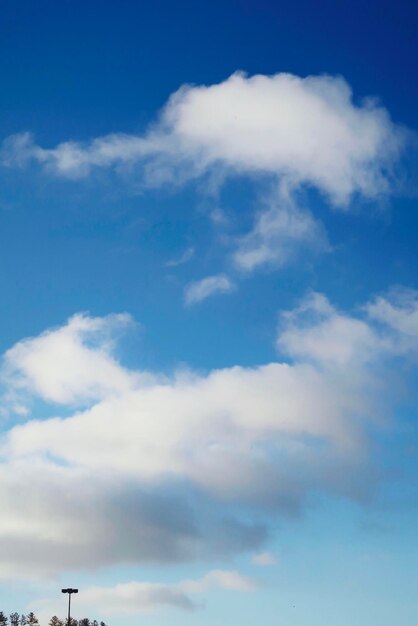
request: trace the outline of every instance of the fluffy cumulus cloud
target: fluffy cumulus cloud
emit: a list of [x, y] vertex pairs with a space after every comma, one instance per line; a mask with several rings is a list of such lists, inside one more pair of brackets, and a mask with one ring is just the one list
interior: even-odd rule
[[237, 240], [233, 258], [240, 268], [248, 271], [263, 265], [283, 265], [301, 245], [323, 245], [323, 233], [316, 220], [296, 200], [298, 190], [304, 187], [316, 187], [333, 206], [345, 207], [355, 195], [372, 198], [391, 192], [393, 168], [405, 143], [405, 132], [392, 122], [387, 111], [373, 99], [354, 101], [350, 87], [343, 78], [324, 75], [301, 77], [286, 73], [251, 76], [237, 72], [221, 83], [208, 86], [183, 86], [169, 98], [157, 121], [141, 135], [111, 134], [85, 142], [65, 141], [52, 148], [38, 146], [28, 132], [4, 140], [1, 160], [4, 166], [19, 166], [35, 161], [53, 175], [75, 178], [85, 177], [97, 168], [113, 168], [119, 171], [133, 170], [146, 185], [177, 184], [215, 172], [222, 178], [239, 175], [256, 178], [263, 194], [269, 181], [280, 187], [280, 200], [274, 199], [262, 210], [258, 211], [252, 231]]
[[392, 291], [390, 299], [382, 297], [378, 297], [368, 304], [367, 309], [368, 314], [374, 319], [390, 327], [396, 332], [403, 336], [404, 340], [399, 348], [403, 348], [407, 350], [411, 346], [415, 347], [414, 340], [418, 340], [418, 291], [397, 288]]
[[354, 103], [349, 85], [341, 78], [328, 76], [309, 76], [304, 78], [284, 73], [268, 76], [260, 75], [249, 77], [241, 73], [236, 73], [222, 83], [210, 86], [184, 86], [169, 99], [157, 124], [142, 136], [114, 134], [95, 139], [88, 143], [66, 142], [49, 149], [34, 145], [26, 134], [9, 139], [4, 149], [3, 160], [9, 162], [33, 158], [60, 175], [77, 176], [87, 175], [93, 167], [111, 167], [153, 158], [162, 159], [172, 166], [187, 165], [190, 175], [198, 175], [220, 163], [234, 172], [271, 174], [285, 177], [290, 184], [310, 183], [328, 194], [337, 202], [344, 203], [354, 191], [373, 196], [387, 189], [387, 171], [401, 146], [401, 134], [391, 121], [385, 109], [369, 99], [359, 104]]
[[[320, 491], [365, 502], [373, 488], [373, 470], [367, 442], [369, 433], [382, 426], [381, 420], [388, 415], [394, 376], [389, 363], [417, 350], [417, 294], [403, 292], [402, 297], [377, 298], [354, 316], [336, 310], [324, 296], [312, 294], [296, 309], [281, 315], [278, 342], [281, 360], [256, 367], [233, 367], [202, 374], [183, 372], [170, 378], [151, 377], [125, 368], [116, 360], [111, 336], [114, 324], [126, 324], [126, 317], [94, 318], [76, 315], [64, 326], [16, 344], [3, 358], [3, 383], [10, 391], [68, 407], [79, 404], [78, 411], [68, 416], [40, 419], [33, 414], [4, 432], [1, 439], [0, 493], [2, 512], [0, 523], [0, 575], [11, 576], [23, 570], [37, 576], [62, 569], [191, 560], [211, 554], [225, 556], [246, 550], [258, 554], [269, 533], [270, 522], [280, 515], [291, 516], [299, 513], [308, 494]], [[59, 373], [71, 381], [68, 387]], [[77, 372], [87, 373], [81, 381]]]
[[280, 350], [294, 358], [320, 364], [322, 368], [327, 367], [343, 367], [355, 363], [356, 367], [363, 366], [368, 361], [373, 361], [381, 357], [382, 350], [394, 348], [388, 334], [380, 335], [367, 321], [343, 314], [337, 311], [323, 295], [314, 292], [294, 311], [282, 313], [283, 329], [278, 338], [278, 346]]
[[10, 376], [14, 387], [32, 392], [42, 397], [47, 401], [62, 404], [75, 404], [89, 400], [96, 400], [105, 396], [127, 391], [137, 385], [141, 376], [127, 371], [116, 362], [111, 354], [113, 343], [113, 337], [117, 331], [133, 323], [129, 315], [115, 315], [104, 318], [93, 318], [79, 314], [71, 318], [65, 326], [47, 331], [38, 337], [22, 341], [6, 352], [4, 356], [4, 376]]

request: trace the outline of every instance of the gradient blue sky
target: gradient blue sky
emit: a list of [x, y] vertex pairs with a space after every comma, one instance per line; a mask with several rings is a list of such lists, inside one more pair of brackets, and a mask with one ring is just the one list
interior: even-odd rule
[[65, 615], [61, 586], [79, 586], [74, 615], [96, 617], [116, 626], [126, 622], [183, 625], [387, 626], [414, 622], [418, 609], [414, 583], [418, 564], [417, 421], [418, 292], [416, 131], [418, 127], [417, 39], [418, 7], [411, 2], [281, 2], [226, 0], [221, 2], [68, 0], [4, 1], [0, 2], [0, 227], [2, 454], [0, 465], [0, 611], [38, 612], [44, 625], [51, 614]]

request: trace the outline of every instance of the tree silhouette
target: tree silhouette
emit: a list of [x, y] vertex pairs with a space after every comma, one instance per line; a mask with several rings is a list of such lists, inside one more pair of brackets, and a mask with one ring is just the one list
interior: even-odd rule
[[[96, 620], [91, 620], [86, 617], [79, 620], [72, 617], [71, 616], [69, 624], [67, 618], [61, 619], [55, 615], [50, 618], [47, 626], [107, 626], [102, 620], [100, 623]], [[39, 626], [39, 620], [32, 611], [26, 615], [14, 612], [10, 614], [10, 626]], [[0, 611], [0, 626], [9, 626], [9, 618], [5, 615], [3, 611]]]
[[10, 626], [20, 626], [20, 614], [16, 612], [10, 614]]

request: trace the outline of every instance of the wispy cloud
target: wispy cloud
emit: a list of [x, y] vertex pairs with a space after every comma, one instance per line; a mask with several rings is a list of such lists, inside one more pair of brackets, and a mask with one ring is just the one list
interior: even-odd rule
[[243, 236], [236, 239], [232, 258], [236, 267], [245, 272], [250, 272], [262, 266], [270, 266], [281, 267], [297, 254], [301, 247], [321, 251], [329, 248], [326, 235], [321, 223], [316, 220], [308, 209], [299, 207], [292, 196], [283, 189], [279, 189], [276, 193], [271, 194], [258, 213], [252, 230]]
[[168, 260], [165, 264], [166, 267], [177, 267], [182, 265], [186, 263], [192, 259], [195, 253], [194, 247], [189, 247], [179, 256], [175, 258]]
[[222, 274], [210, 276], [188, 284], [185, 288], [184, 295], [185, 304], [188, 306], [201, 302], [212, 296], [219, 294], [231, 293], [235, 288], [233, 283], [228, 276]]

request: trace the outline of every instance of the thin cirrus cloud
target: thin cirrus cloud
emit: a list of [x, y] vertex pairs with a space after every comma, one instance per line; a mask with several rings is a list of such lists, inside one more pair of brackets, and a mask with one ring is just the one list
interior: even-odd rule
[[[200, 557], [232, 555], [243, 552], [260, 553], [269, 537], [270, 526], [279, 515], [290, 519], [302, 511], [307, 497], [313, 493], [335, 494], [366, 504], [375, 486], [374, 458], [367, 445], [369, 435], [382, 427], [396, 406], [391, 391], [397, 380], [391, 367], [393, 359], [406, 359], [418, 349], [416, 326], [418, 300], [415, 293], [399, 292], [371, 301], [357, 317], [337, 310], [323, 295], [313, 293], [294, 310], [281, 314], [278, 347], [283, 359], [255, 367], [231, 367], [202, 374], [182, 372], [171, 377], [150, 377], [144, 385], [141, 373], [127, 370], [116, 360], [109, 342], [115, 319], [78, 317], [78, 326], [96, 328], [93, 346], [88, 335], [81, 335], [82, 350], [76, 351], [71, 367], [82, 372], [92, 353], [112, 359], [113, 368], [106, 370], [109, 379], [128, 376], [129, 385], [99, 385], [102, 395], [94, 399], [78, 382], [62, 397], [59, 375], [62, 354], [56, 353], [56, 368], [44, 369], [44, 356], [51, 358], [50, 344], [72, 328], [74, 318], [64, 326], [17, 344], [6, 353], [3, 385], [10, 392], [61, 404], [66, 409], [78, 404], [78, 411], [68, 416], [38, 420], [27, 414], [3, 433], [1, 442], [0, 487], [2, 514], [0, 522], [0, 575], [10, 577], [26, 570], [36, 577], [67, 569], [189, 561]], [[21, 360], [19, 346], [24, 346], [26, 358]]]
[[324, 75], [301, 77], [286, 73], [250, 76], [237, 72], [221, 83], [208, 86], [183, 86], [170, 97], [157, 121], [141, 135], [114, 133], [83, 142], [65, 141], [52, 148], [44, 148], [35, 143], [30, 133], [14, 135], [4, 140], [1, 159], [4, 166], [23, 166], [34, 161], [51, 174], [75, 179], [88, 176], [96, 169], [113, 168], [119, 171], [133, 170], [145, 185], [177, 184], [202, 177], [215, 171], [223, 178], [235, 175], [256, 177], [262, 197], [271, 191], [271, 183], [278, 187], [267, 204], [256, 212], [252, 230], [236, 239], [231, 258], [238, 268], [248, 272], [262, 265], [281, 266], [292, 258], [295, 250], [302, 246], [324, 247], [323, 230], [307, 208], [300, 205], [296, 194], [304, 187], [314, 187], [324, 195], [332, 207], [347, 207], [353, 196], [376, 198], [391, 192], [394, 182], [393, 170], [406, 143], [407, 132], [391, 121], [388, 111], [371, 98], [355, 103], [350, 87], [343, 78]]
[[168, 584], [133, 582], [117, 585], [113, 587], [93, 587], [81, 592], [80, 599], [82, 603], [100, 607], [104, 614], [123, 613], [136, 613], [154, 611], [165, 606], [169, 606], [188, 611], [201, 608], [202, 604], [193, 598], [213, 589], [219, 589], [231, 591], [248, 592], [254, 591], [258, 585], [254, 580], [242, 575], [238, 571], [220, 570], [212, 570], [200, 579], [194, 580], [185, 580], [178, 583]]
[[168, 260], [165, 264], [166, 267], [174, 268], [183, 265], [188, 262], [192, 259], [195, 253], [194, 247], [191, 246], [184, 251], [181, 255], [175, 258]]

